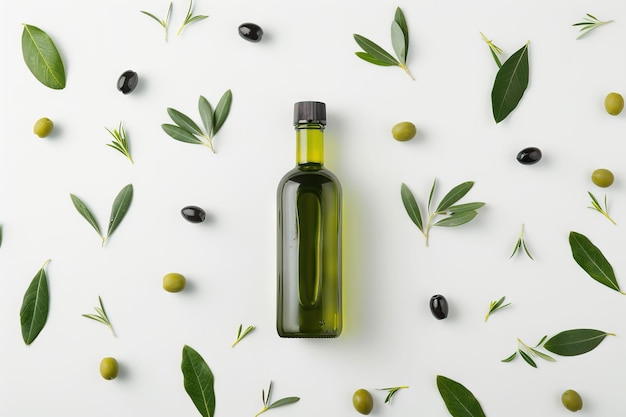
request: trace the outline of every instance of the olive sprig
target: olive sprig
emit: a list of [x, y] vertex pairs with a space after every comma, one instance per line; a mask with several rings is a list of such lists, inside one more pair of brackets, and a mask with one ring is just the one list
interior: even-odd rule
[[183, 23], [180, 27], [176, 35], [180, 35], [184, 28], [189, 24], [193, 22], [205, 19], [209, 17], [210, 16], [204, 15], [196, 15], [194, 16], [192, 11], [193, 7], [193, 0], [190, 0], [188, 11], [185, 18]]
[[500, 59], [500, 57], [503, 53], [502, 49], [498, 47], [489, 39], [481, 32], [480, 33], [480, 34], [489, 47], [491, 54], [495, 61], [499, 69], [500, 68], [502, 67], [502, 63]]
[[[437, 206], [435, 210], [431, 210], [431, 205], [437, 182], [435, 179], [431, 188], [427, 205], [427, 216], [423, 219], [419, 206], [414, 196], [406, 184], [403, 183], [401, 187], [401, 195], [404, 206], [409, 216], [425, 237], [426, 246], [428, 246], [431, 226], [450, 227], [459, 226], [473, 220], [477, 214], [477, 210], [486, 204], [482, 202], [475, 202], [456, 205], [454, 204], [466, 195], [474, 185], [474, 181], [467, 181], [456, 186], [446, 194]], [[436, 216], [445, 216], [449, 216], [435, 222]]]
[[106, 144], [106, 145], [118, 151], [128, 158], [130, 162], [134, 164], [130, 151], [128, 139], [124, 128], [121, 121], [117, 129], [111, 130], [105, 127], [106, 130], [110, 133], [113, 138], [113, 142]]
[[613, 22], [613, 20], [601, 21], [591, 14], [587, 13], [585, 18], [580, 22], [575, 23], [571, 26], [580, 27], [580, 35], [576, 38], [579, 39], [594, 29], [606, 24]]
[[537, 368], [537, 365], [533, 357], [538, 357], [551, 362], [557, 362], [553, 357], [538, 350], [538, 348], [547, 340], [547, 335], [544, 335], [536, 345], [532, 347], [526, 344], [519, 338], [517, 338], [518, 345], [518, 349], [510, 356], [502, 360], [502, 362], [510, 362], [516, 358], [518, 354], [523, 358], [526, 363], [535, 368]]
[[270, 399], [272, 391], [272, 381], [270, 381], [266, 396], [265, 391], [266, 390], [262, 390], [263, 409], [254, 416], [256, 417], [270, 409], [294, 403], [301, 399], [298, 397], [286, 397], [273, 402], [272, 403]]
[[508, 303], [504, 304], [505, 299], [506, 297], [504, 296], [497, 300], [495, 300], [490, 302], [489, 310], [485, 316], [484, 320], [486, 323], [491, 314], [506, 307], [510, 305], [512, 303]]
[[111, 331], [114, 337], [116, 337], [116, 334], [109, 318], [104, 307], [102, 300], [100, 296], [98, 296], [99, 304], [99, 308], [98, 306], [94, 307], [96, 314], [82, 314], [82, 316], [101, 323], [106, 325]]
[[517, 253], [519, 249], [522, 249], [531, 260], [534, 260], [533, 256], [530, 253], [528, 249], [525, 241], [524, 232], [524, 225], [522, 224], [520, 233], [519, 234], [518, 239], [516, 243], [512, 253], [511, 252], [510, 258], [511, 258]]
[[164, 31], [165, 40], [167, 43], [168, 37], [168, 27], [171, 15], [172, 14], [173, 4], [174, 3], [170, 2], [167, 13], [165, 19], [161, 19], [149, 12], [145, 11], [140, 12], [150, 17], [156, 21], [163, 27]]
[[375, 65], [384, 66], [397, 66], [403, 69], [413, 81], [414, 79], [407, 66], [406, 62], [409, 46], [409, 33], [407, 23], [401, 7], [397, 7], [391, 27], [391, 39], [393, 48], [397, 58], [392, 55], [377, 44], [365, 37], [358, 34], [353, 34], [355, 42], [364, 50], [354, 53], [360, 58]]
[[216, 152], [213, 143], [213, 139], [222, 126], [228, 116], [232, 101], [232, 95], [231, 90], [227, 90], [222, 96], [214, 110], [206, 98], [199, 96], [198, 108], [204, 130], [188, 116], [173, 108], [167, 108], [168, 114], [175, 124], [161, 124], [163, 130], [172, 138], [179, 141], [194, 144], [201, 144], [207, 146], [214, 153]]
[[596, 197], [590, 192], [588, 192], [589, 195], [591, 199], [591, 206], [587, 207], [589, 208], [597, 211], [603, 215], [615, 225], [616, 225], [616, 222], [612, 219], [608, 213], [607, 197], [605, 194], [604, 201], [604, 207], [602, 207]]
[[252, 325], [247, 327], [244, 331], [242, 326], [244, 325], [240, 324], [237, 335], [236, 339], [231, 346], [231, 347], [235, 347], [242, 339], [252, 331], [256, 328]]
[[384, 401], [384, 403], [386, 403], [391, 404], [391, 400], [392, 398], [399, 390], [403, 389], [407, 389], [410, 387], [405, 385], [403, 386], [389, 387], [385, 388], [381, 388], [378, 390], [383, 390], [388, 391], [388, 393]]

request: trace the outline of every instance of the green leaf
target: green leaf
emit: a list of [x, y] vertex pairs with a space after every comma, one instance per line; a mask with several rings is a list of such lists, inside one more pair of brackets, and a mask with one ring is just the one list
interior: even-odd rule
[[149, 12], [145, 11], [142, 11], [140, 12], [148, 16], [157, 21], [160, 25], [164, 26], [164, 21], [163, 21], [157, 17], [153, 14]]
[[527, 43], [517, 51], [508, 59], [503, 63], [496, 76], [491, 95], [492, 101], [492, 110], [495, 121], [498, 123], [503, 120], [516, 108], [524, 93], [528, 85], [529, 77], [528, 50], [529, 43]]
[[438, 389], [448, 410], [453, 417], [486, 417], [478, 401], [472, 393], [465, 387], [461, 384], [444, 376], [438, 375], [436, 378]]
[[66, 76], [63, 61], [52, 39], [42, 30], [34, 26], [24, 24], [22, 36], [22, 52], [25, 63], [36, 79], [48, 87], [54, 89], [63, 89], [66, 85]]
[[441, 220], [433, 224], [434, 226], [447, 227], [455, 227], [467, 223], [473, 219], [477, 215], [477, 211], [463, 211], [465, 212], [457, 213], [453, 214], [448, 217]]
[[199, 127], [191, 118], [177, 110], [172, 108], [167, 108], [167, 111], [172, 120], [180, 127], [188, 132], [202, 136], [204, 134]]
[[202, 144], [203, 142], [188, 131], [184, 129], [179, 126], [170, 124], [162, 124], [161, 126], [164, 131], [171, 137], [176, 140], [183, 142], [194, 144]]
[[108, 239], [120, 224], [127, 212], [130, 206], [132, 200], [133, 194], [133, 188], [132, 184], [127, 184], [129, 185], [124, 186], [118, 194], [115, 199], [112, 206], [110, 217], [108, 230], [106, 239]]
[[185, 345], [183, 349], [181, 369], [184, 377], [184, 387], [187, 393], [198, 410], [203, 417], [213, 417], [215, 409], [214, 377], [208, 365], [199, 353], [189, 346]]
[[397, 7], [394, 17], [394, 22], [398, 25], [401, 30], [404, 37], [404, 56], [398, 55], [403, 61], [404, 64], [408, 53], [409, 45], [409, 32], [407, 23], [403, 12], [401, 8]]
[[401, 193], [402, 201], [407, 212], [412, 221], [415, 223], [419, 230], [423, 232], [423, 226], [421, 214], [419, 208], [415, 199], [409, 188], [403, 183], [401, 187]]
[[0, 246], [2, 245], [3, 235], [3, 226], [4, 225], [0, 224]]
[[427, 208], [428, 212], [430, 212], [431, 205], [434, 194], [436, 187], [436, 177], [431, 188], [428, 199]]
[[223, 124], [228, 116], [230, 109], [232, 101], [232, 93], [230, 89], [223, 94], [218, 103], [215, 109], [214, 114], [214, 123], [212, 131], [209, 135], [212, 137], [216, 135], [221, 128]]
[[511, 362], [513, 360], [517, 357], [517, 351], [513, 353], [513, 354], [506, 358], [500, 361], [503, 362]]
[[527, 353], [520, 349], [519, 352], [520, 356], [531, 366], [535, 368], [537, 368], [537, 366], [535, 362]]
[[213, 129], [213, 110], [210, 104], [206, 98], [200, 95], [198, 103], [198, 108], [199, 112], [205, 131], [210, 133]]
[[382, 48], [378, 45], [370, 40], [358, 34], [354, 34], [353, 36], [358, 45], [367, 53], [375, 59], [382, 62], [386, 62], [389, 66], [396, 65], [401, 65], [396, 58], [395, 58]]
[[555, 354], [563, 356], [574, 356], [586, 353], [597, 347], [604, 339], [608, 335], [614, 334], [598, 330], [592, 329], [574, 329], [562, 332], [552, 337], [545, 342], [544, 348]]
[[373, 64], [381, 66], [389, 66], [396, 65], [390, 63], [386, 61], [381, 61], [368, 54], [364, 52], [355, 52], [356, 55], [362, 59]]
[[467, 181], [456, 186], [450, 191], [446, 194], [439, 204], [436, 210], [437, 213], [444, 213], [447, 209], [458, 201], [468, 193], [474, 185], [474, 181]]
[[403, 32], [399, 24], [394, 20], [391, 25], [391, 35], [392, 45], [398, 59], [400, 63], [405, 64], [406, 62], [406, 54], [405, 37]]
[[447, 211], [451, 213], [452, 214], [457, 213], [461, 213], [469, 211], [474, 211], [481, 208], [486, 204], [482, 202], [474, 202], [472, 203], [467, 203], [448, 207]]
[[300, 400], [300, 398], [298, 397], [286, 397], [281, 399], [274, 402], [267, 406], [267, 409], [270, 409], [294, 403]]
[[29, 345], [34, 341], [44, 327], [47, 320], [49, 309], [49, 292], [46, 272], [45, 268], [50, 260], [47, 260], [32, 280], [24, 296], [20, 312], [21, 331], [24, 342]]
[[74, 205], [77, 210], [82, 216], [95, 230], [102, 239], [102, 235], [101, 230], [97, 221], [95, 217], [83, 201], [79, 198], [73, 194], [69, 194]]
[[585, 236], [572, 230], [569, 235], [569, 241], [573, 257], [582, 269], [590, 275], [593, 279], [606, 286], [616, 291], [621, 292], [619, 284], [617, 282], [614, 271], [611, 265], [598, 248]]
[[556, 361], [553, 357], [535, 349], [531, 348], [528, 349], [535, 355], [545, 360], [552, 362], [556, 362]]

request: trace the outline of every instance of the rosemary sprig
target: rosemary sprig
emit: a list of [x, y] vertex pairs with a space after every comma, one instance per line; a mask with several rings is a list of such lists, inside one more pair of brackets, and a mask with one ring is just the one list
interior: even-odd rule
[[592, 206], [587, 207], [597, 211], [603, 215], [615, 225], [616, 225], [616, 222], [609, 216], [608, 211], [607, 198], [605, 194], [604, 201], [604, 208], [602, 207], [594, 195], [590, 192], [588, 192], [588, 193], [591, 198], [591, 202]]
[[391, 404], [391, 400], [394, 395], [401, 389], [407, 389], [410, 387], [408, 386], [397, 386], [395, 387], [381, 388], [378, 390], [384, 390], [388, 391], [388, 393], [383, 403], [387, 403]]
[[106, 145], [118, 151], [124, 155], [134, 164], [134, 162], [130, 153], [129, 144], [124, 127], [123, 126], [121, 121], [117, 129], [111, 130], [105, 127], [105, 128], [112, 136], [114, 140]]
[[149, 12], [145, 11], [140, 12], [150, 17], [156, 21], [163, 27], [164, 31], [165, 40], [167, 43], [168, 37], [168, 27], [173, 7], [173, 3], [171, 1], [168, 8], [167, 14], [165, 19], [161, 19]]
[[96, 314], [82, 314], [82, 316], [96, 321], [104, 324], [109, 327], [114, 337], [116, 337], [116, 334], [104, 307], [102, 300], [100, 296], [98, 296], [99, 303], [99, 307], [95, 307]]
[[488, 39], [481, 31], [480, 34], [481, 35], [483, 40], [488, 44], [491, 54], [495, 61], [499, 69], [503, 66], [499, 57], [501, 56], [503, 52], [502, 49], [493, 44], [492, 40]]
[[518, 239], [516, 243], [513, 251], [509, 258], [511, 258], [517, 253], [520, 248], [523, 249], [527, 256], [532, 260], [534, 260], [527, 247], [524, 236], [524, 225], [522, 224], [520, 233]]
[[498, 300], [492, 301], [490, 303], [489, 309], [484, 319], [486, 323], [488, 319], [491, 314], [506, 307], [510, 305], [512, 303], [503, 304], [505, 300], [505, 295]]
[[594, 29], [606, 24], [613, 22], [613, 20], [601, 21], [591, 14], [587, 13], [585, 18], [580, 22], [575, 23], [571, 26], [580, 27], [580, 35], [576, 38], [579, 39]]
[[256, 417], [270, 409], [294, 403], [301, 399], [298, 397], [286, 397], [281, 399], [274, 402], [270, 402], [271, 393], [272, 389], [272, 383], [271, 380], [269, 386], [266, 397], [265, 392], [266, 391], [262, 390], [263, 409], [258, 413], [254, 416]]
[[180, 35], [183, 29], [189, 24], [193, 22], [205, 19], [209, 17], [210, 16], [204, 15], [198, 15], [194, 16], [192, 11], [193, 7], [193, 0], [190, 0], [188, 11], [183, 23], [179, 29], [176, 35]]
[[249, 326], [242, 332], [242, 326], [241, 323], [238, 329], [237, 337], [233, 344], [230, 346], [233, 347], [239, 343], [245, 336], [253, 330], [256, 328], [253, 325]]

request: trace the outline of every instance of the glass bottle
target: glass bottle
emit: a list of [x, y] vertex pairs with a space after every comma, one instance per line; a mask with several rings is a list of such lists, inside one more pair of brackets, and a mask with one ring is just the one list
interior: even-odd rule
[[324, 130], [326, 123], [325, 104], [321, 102], [307, 101], [294, 104], [294, 121], [296, 136], [296, 166], [283, 177], [278, 186], [277, 198], [278, 210], [277, 332], [282, 337], [316, 337], [327, 338], [340, 336], [342, 328], [341, 200], [341, 186], [335, 175], [324, 167]]

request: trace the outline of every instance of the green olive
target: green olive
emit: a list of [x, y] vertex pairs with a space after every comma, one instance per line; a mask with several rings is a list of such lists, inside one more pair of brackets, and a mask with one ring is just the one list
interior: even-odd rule
[[360, 413], [366, 415], [370, 414], [373, 408], [374, 403], [373, 402], [373, 398], [369, 391], [362, 389], [358, 389], [353, 395], [353, 400], [352, 398], [354, 408]]
[[46, 117], [44, 117], [37, 120], [34, 126], [33, 131], [38, 137], [43, 138], [47, 137], [52, 131], [54, 126], [53, 121]]
[[614, 176], [612, 172], [608, 169], [600, 168], [602, 169], [597, 169], [593, 171], [591, 178], [593, 183], [600, 187], [608, 187], [613, 184], [614, 180]]
[[405, 121], [406, 122], [400, 122], [393, 126], [391, 131], [394, 138], [398, 141], [408, 141], [414, 138], [416, 134], [416, 127], [413, 123]]
[[605, 108], [607, 112], [611, 115], [616, 115], [620, 114], [624, 107], [624, 101], [623, 97], [619, 93], [611, 92], [606, 96], [605, 101]]
[[581, 396], [575, 391], [570, 389], [565, 391], [562, 395], [561, 399], [564, 407], [573, 412], [575, 412], [582, 409], [583, 403]]
[[107, 380], [111, 380], [116, 378], [118, 374], [119, 368], [118, 361], [114, 358], [110, 357], [106, 357], [101, 360], [100, 365], [100, 372], [103, 378]]
[[163, 278], [163, 290], [174, 293], [182, 291], [186, 285], [186, 281], [185, 277], [181, 274], [177, 273], [167, 273]]

